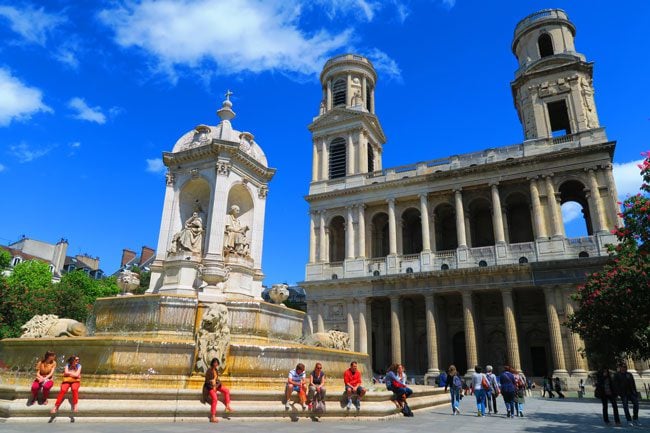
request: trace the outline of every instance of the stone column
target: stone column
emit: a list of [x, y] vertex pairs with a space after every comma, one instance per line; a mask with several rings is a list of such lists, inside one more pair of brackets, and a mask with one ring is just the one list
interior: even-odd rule
[[391, 314], [391, 340], [392, 358], [391, 363], [402, 363], [401, 350], [401, 317], [400, 300], [399, 296], [390, 296]]
[[[584, 348], [584, 344], [579, 335], [568, 330], [569, 334], [568, 342], [569, 346], [569, 352], [571, 364], [571, 375], [586, 375], [587, 371], [586, 360], [580, 355], [580, 350]], [[565, 308], [567, 317], [574, 314], [574, 308], [570, 299], [567, 299]]]
[[505, 238], [502, 211], [499, 193], [497, 183], [493, 183], [489, 186], [491, 187], [492, 205], [493, 210], [492, 214], [493, 220], [493, 228], [495, 240], [498, 243], [505, 243]]
[[467, 248], [464, 210], [463, 205], [462, 194], [460, 190], [455, 190], [455, 202], [457, 237], [458, 248]]
[[362, 96], [363, 106], [365, 110], [367, 106], [367, 80], [366, 76], [363, 76], [362, 79], [362, 88], [361, 90], [362, 92]]
[[421, 223], [422, 233], [423, 251], [427, 252], [431, 251], [429, 220], [427, 194], [419, 194], [420, 201]]
[[345, 246], [346, 254], [346, 259], [352, 259], [355, 257], [354, 252], [354, 237], [353, 214], [353, 209], [351, 205], [345, 208], [347, 212], [346, 219], [346, 242]]
[[328, 148], [327, 139], [323, 137], [321, 145], [321, 156], [320, 160], [321, 168], [321, 180], [325, 180], [329, 179], [329, 163]]
[[323, 316], [324, 315], [325, 305], [321, 302], [322, 303], [317, 303], [317, 332], [325, 332], [325, 328]]
[[620, 207], [618, 204], [618, 197], [617, 192], [616, 185], [613, 174], [613, 164], [609, 164], [605, 167], [605, 171], [607, 182], [608, 191], [611, 193], [609, 198], [612, 202], [614, 214], [610, 221], [614, 221], [618, 227], [623, 227], [623, 222], [622, 218], [618, 215], [620, 211]]
[[466, 346], [467, 360], [468, 370], [465, 376], [470, 375], [474, 372], [474, 367], [478, 364], [478, 360], [476, 340], [473, 305], [471, 292], [463, 292], [462, 295], [464, 315], [464, 322]]
[[320, 211], [319, 222], [319, 239], [320, 243], [319, 252], [319, 262], [327, 262], [328, 260], [326, 253], [326, 248], [327, 248], [326, 244], [325, 223], [325, 211]]
[[327, 109], [329, 112], [332, 108], [333, 103], [332, 94], [332, 82], [333, 81], [329, 80], [327, 82]]
[[438, 365], [438, 347], [436, 323], [436, 319], [434, 297], [434, 293], [425, 294], [425, 308], [426, 320], [427, 342], [428, 366], [427, 375], [432, 375], [437, 376], [440, 372]]
[[355, 169], [354, 146], [352, 134], [350, 133], [347, 138], [346, 159], [347, 157], [346, 166], [346, 175], [350, 176], [355, 173]]
[[392, 198], [387, 199], [388, 207], [389, 236], [389, 255], [397, 255], [396, 227], [395, 208], [395, 200], [396, 199]]
[[518, 370], [521, 370], [518, 341], [518, 335], [514, 309], [514, 304], [512, 294], [512, 289], [501, 289], [504, 314], [506, 335], [507, 351], [509, 365]]
[[555, 192], [553, 184], [550, 176], [546, 176], [545, 179], [546, 186], [547, 198], [549, 209], [551, 215], [552, 233], [552, 237], [564, 237], [564, 230], [562, 225], [561, 216], [558, 204], [555, 196]]
[[604, 214], [603, 205], [595, 173], [593, 169], [589, 169], [588, 172], [589, 185], [591, 198], [592, 208], [590, 213], [593, 219], [594, 226], [593, 228], [594, 233], [606, 231], [606, 218]]
[[352, 80], [351, 74], [347, 73], [346, 88], [346, 107], [350, 107], [352, 104], [352, 90], [351, 86]]
[[311, 264], [316, 262], [316, 220], [315, 222], [316, 216], [316, 212], [312, 211], [310, 214], [310, 222], [309, 255], [309, 263]]
[[319, 153], [317, 141], [315, 138], [313, 141], [313, 149], [312, 170], [312, 182], [314, 182], [318, 181], [319, 169]]
[[366, 251], [365, 238], [366, 234], [365, 225], [365, 204], [359, 204], [357, 208], [358, 210], [358, 224], [357, 228], [358, 234], [358, 247], [357, 256], [361, 258], [366, 258]]
[[547, 237], [546, 226], [545, 219], [543, 213], [539, 196], [539, 192], [536, 178], [529, 178], [530, 186], [530, 190], [532, 207], [532, 211], [535, 230], [535, 239], [542, 239]]
[[375, 113], [375, 97], [374, 86], [371, 90], [371, 108], [370, 112], [373, 114]]
[[354, 310], [354, 301], [350, 300], [347, 304], [347, 332], [349, 337], [350, 347], [351, 351], [356, 351], [355, 336]]
[[368, 353], [369, 342], [371, 338], [368, 332], [369, 327], [367, 320], [367, 301], [364, 297], [358, 301], [358, 314], [359, 334], [359, 338], [358, 351], [361, 353]]
[[436, 233], [438, 221], [435, 213], [434, 211], [433, 218], [433, 230], [430, 230], [431, 238], [431, 243], [432, 251], [437, 251], [437, 242]]
[[566, 375], [568, 374], [566, 369], [560, 324], [557, 312], [554, 289], [549, 288], [545, 288], [544, 291], [546, 303], [547, 315], [549, 327], [549, 331], [554, 368], [553, 375]]

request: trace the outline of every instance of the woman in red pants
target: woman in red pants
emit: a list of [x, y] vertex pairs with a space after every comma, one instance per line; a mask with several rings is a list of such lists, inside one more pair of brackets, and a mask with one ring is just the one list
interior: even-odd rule
[[30, 405], [37, 401], [38, 397], [38, 393], [41, 388], [43, 389], [43, 404], [47, 405], [48, 403], [49, 392], [53, 385], [53, 377], [57, 364], [55, 359], [56, 357], [55, 352], [47, 351], [41, 361], [39, 361], [36, 367], [36, 376], [31, 388], [32, 395], [32, 399], [29, 403]]
[[69, 358], [64, 371], [62, 384], [54, 407], [51, 411], [52, 414], [56, 414], [68, 390], [72, 389], [72, 411], [77, 413], [78, 395], [80, 385], [81, 371], [82, 367], [79, 363], [80, 360], [78, 356], [74, 355]]
[[210, 422], [219, 422], [216, 416], [217, 398], [217, 392], [222, 393], [224, 397], [224, 401], [227, 412], [233, 412], [230, 406], [230, 392], [226, 387], [222, 385], [218, 378], [218, 368], [220, 364], [218, 358], [213, 358], [211, 361], [209, 370], [205, 373], [205, 381], [203, 389], [204, 396], [209, 393], [211, 404], [211, 413]]

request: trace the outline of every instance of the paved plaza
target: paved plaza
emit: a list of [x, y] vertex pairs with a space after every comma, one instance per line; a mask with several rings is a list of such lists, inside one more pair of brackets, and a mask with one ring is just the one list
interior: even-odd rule
[[[100, 433], [117, 432], [123, 433], [138, 432], [181, 432], [185, 433], [210, 431], [231, 432], [274, 432], [293, 433], [345, 431], [371, 431], [375, 433], [414, 432], [460, 432], [464, 433], [483, 432], [512, 433], [516, 432], [537, 433], [547, 433], [560, 432], [565, 433], [584, 432], [629, 431], [650, 431], [650, 406], [642, 405], [640, 415], [642, 426], [631, 427], [626, 424], [621, 407], [622, 427], [606, 426], [602, 423], [600, 412], [601, 408], [600, 403], [592, 399], [584, 400], [566, 400], [531, 398], [527, 399], [524, 418], [507, 419], [503, 413], [482, 418], [476, 416], [474, 398], [470, 396], [463, 399], [460, 406], [462, 413], [458, 416], [452, 416], [448, 405], [426, 410], [417, 411], [414, 418], [397, 417], [383, 420], [325, 420], [317, 422], [302, 419], [293, 423], [289, 418], [270, 421], [266, 420], [253, 421], [247, 420], [222, 420], [217, 424], [209, 424], [206, 410], [206, 423], [161, 423], [156, 421], [131, 423], [123, 422], [92, 422], [87, 419], [79, 418], [73, 424], [68, 416], [60, 416], [53, 422], [48, 424], [49, 418], [44, 418], [42, 424], [35, 422], [22, 422], [2, 424], [0, 430], [4, 433], [30, 433], [44, 428], [49, 432], [63, 431], [68, 432]], [[80, 401], [80, 411], [83, 411], [83, 401]], [[499, 409], [503, 409], [502, 400]]]

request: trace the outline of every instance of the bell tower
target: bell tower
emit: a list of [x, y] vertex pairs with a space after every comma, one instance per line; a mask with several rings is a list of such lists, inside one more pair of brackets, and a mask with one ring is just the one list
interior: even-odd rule
[[383, 145], [386, 139], [375, 112], [375, 101], [374, 94], [377, 77], [375, 70], [370, 61], [365, 57], [353, 54], [345, 54], [329, 59], [326, 63], [320, 76], [322, 87], [322, 98], [319, 113], [308, 127], [312, 133], [313, 149], [312, 183], [331, 180], [381, 170]]
[[562, 9], [546, 9], [529, 15], [518, 23], [515, 29], [512, 50], [518, 61], [519, 67], [511, 84], [514, 101], [526, 140], [564, 136], [600, 128], [594, 100], [593, 78], [593, 63], [587, 61], [584, 55], [576, 51], [574, 41], [576, 30], [574, 25]]

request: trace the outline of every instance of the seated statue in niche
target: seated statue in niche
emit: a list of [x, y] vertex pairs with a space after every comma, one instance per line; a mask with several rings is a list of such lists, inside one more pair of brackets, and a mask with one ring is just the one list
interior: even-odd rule
[[250, 243], [245, 234], [251, 229], [246, 225], [242, 225], [238, 218], [241, 209], [236, 205], [232, 205], [230, 212], [226, 217], [225, 229], [224, 256], [235, 255], [233, 256], [249, 257]]
[[187, 219], [184, 225], [184, 228], [173, 236], [168, 253], [172, 255], [184, 252], [189, 252], [195, 254], [201, 254], [204, 228], [203, 230], [202, 220], [196, 211], [194, 212], [191, 217]]

